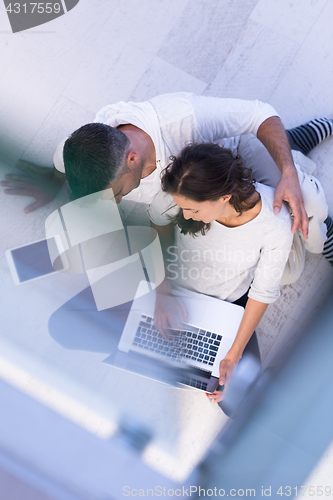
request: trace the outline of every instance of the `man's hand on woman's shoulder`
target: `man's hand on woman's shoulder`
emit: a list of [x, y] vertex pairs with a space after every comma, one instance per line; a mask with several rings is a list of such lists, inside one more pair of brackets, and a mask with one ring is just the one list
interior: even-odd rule
[[296, 169], [295, 169], [282, 176], [276, 187], [273, 209], [275, 213], [279, 213], [281, 209], [283, 200], [289, 203], [294, 219], [292, 229], [293, 234], [297, 230], [302, 231], [304, 238], [307, 239], [308, 235], [308, 217], [304, 206], [304, 202], [300, 186]]

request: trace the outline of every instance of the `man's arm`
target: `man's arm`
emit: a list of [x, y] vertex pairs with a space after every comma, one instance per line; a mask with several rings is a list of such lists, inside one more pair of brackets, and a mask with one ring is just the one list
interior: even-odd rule
[[246, 100], [217, 98], [201, 96], [190, 96], [200, 137], [203, 142], [218, 142], [222, 139], [251, 133], [256, 136], [264, 145], [275, 161], [282, 174], [281, 179], [277, 185], [274, 206], [279, 211], [282, 205], [282, 200], [289, 201], [294, 217], [293, 232], [302, 227], [304, 237], [307, 238], [308, 220], [305, 210], [296, 170], [294, 166], [288, 139], [283, 126], [274, 108], [268, 104], [257, 100], [252, 101]]
[[20, 174], [8, 174], [5, 176], [6, 180], [0, 182], [0, 185], [8, 189], [3, 190], [7, 194], [33, 197], [37, 200], [25, 208], [24, 212], [29, 213], [45, 205], [54, 199], [66, 180], [66, 176], [54, 168], [40, 167], [20, 159], [16, 166], [22, 173]]
[[288, 139], [283, 126], [279, 117], [274, 116], [265, 120], [258, 128], [257, 137], [264, 145], [274, 160], [281, 172], [281, 178], [276, 188], [274, 203], [274, 213], [280, 212], [283, 200], [289, 202], [294, 218], [292, 229], [294, 233], [297, 229], [302, 230], [304, 238], [307, 238], [308, 232], [308, 218], [304, 207], [304, 203], [298, 178], [297, 172], [295, 168]]

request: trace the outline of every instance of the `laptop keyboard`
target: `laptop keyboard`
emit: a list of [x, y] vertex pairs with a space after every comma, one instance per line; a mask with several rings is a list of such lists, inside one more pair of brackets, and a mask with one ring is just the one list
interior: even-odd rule
[[140, 347], [166, 357], [174, 361], [181, 361], [187, 358], [204, 364], [208, 366], [213, 366], [222, 338], [222, 336], [205, 330], [193, 327], [189, 330], [170, 330], [170, 333], [174, 336], [170, 339], [165, 339], [155, 327], [153, 323], [153, 318], [146, 315], [142, 315], [133, 343], [134, 346]]
[[197, 380], [198, 379], [188, 376], [184, 376], [179, 382], [185, 385], [191, 386], [198, 389], [205, 391], [207, 390], [208, 383]]

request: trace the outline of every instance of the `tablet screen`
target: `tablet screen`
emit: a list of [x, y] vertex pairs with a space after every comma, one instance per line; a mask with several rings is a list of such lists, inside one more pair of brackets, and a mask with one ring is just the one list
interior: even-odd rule
[[48, 246], [56, 245], [55, 237], [48, 240], [44, 240], [32, 243], [32, 244], [11, 250], [12, 259], [14, 263], [19, 281], [23, 282], [38, 278], [55, 272], [50, 259]]

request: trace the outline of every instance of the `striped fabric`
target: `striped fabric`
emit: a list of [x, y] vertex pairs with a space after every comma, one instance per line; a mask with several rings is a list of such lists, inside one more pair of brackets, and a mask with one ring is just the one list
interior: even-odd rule
[[327, 237], [326, 241], [324, 245], [323, 254], [331, 264], [333, 267], [333, 221], [332, 219], [329, 215], [325, 221], [324, 221], [327, 226]]
[[289, 141], [291, 148], [292, 149], [300, 151], [305, 155], [306, 155], [318, 144], [323, 140], [333, 134], [333, 119], [321, 118], [312, 120], [305, 124], [295, 128], [286, 131]]

